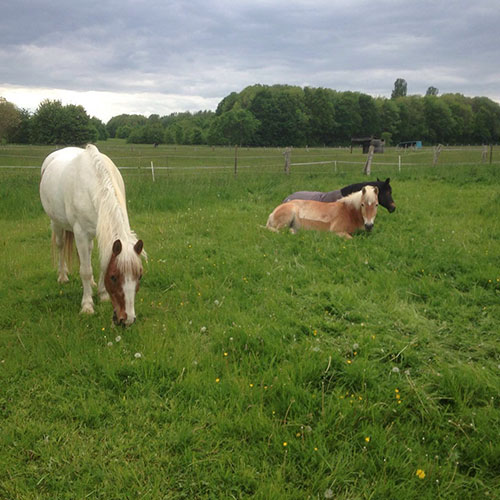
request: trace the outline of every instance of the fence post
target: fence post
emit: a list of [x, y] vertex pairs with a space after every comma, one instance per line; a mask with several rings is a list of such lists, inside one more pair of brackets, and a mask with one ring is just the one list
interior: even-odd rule
[[443, 146], [441, 145], [443, 144], [438, 144], [434, 149], [433, 163], [432, 166], [434, 167], [437, 163], [439, 156]]
[[487, 159], [488, 149], [487, 145], [484, 144], [483, 147], [481, 157], [481, 161], [482, 163], [486, 163]]
[[285, 159], [284, 171], [288, 176], [290, 173], [290, 166], [291, 148], [289, 147], [287, 147], [284, 153]]
[[155, 177], [154, 168], [153, 161], [151, 161], [151, 169], [152, 179], [154, 183], [155, 181]]
[[235, 177], [237, 175], [237, 171], [238, 155], [238, 145], [235, 145], [235, 151], [234, 168], [234, 173]]
[[490, 165], [492, 164], [493, 152], [493, 144], [490, 144], [490, 156], [489, 161]]
[[398, 155], [398, 164], [399, 172], [401, 172], [401, 155]]
[[371, 165], [374, 153], [374, 145], [371, 145], [369, 146], [368, 157], [364, 167], [364, 174], [366, 175], [370, 175], [371, 173]]

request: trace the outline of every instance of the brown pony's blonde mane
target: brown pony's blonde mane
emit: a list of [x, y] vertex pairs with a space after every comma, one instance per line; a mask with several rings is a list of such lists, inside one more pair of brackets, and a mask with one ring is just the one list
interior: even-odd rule
[[358, 210], [361, 206], [362, 200], [364, 196], [368, 203], [375, 203], [378, 199], [377, 194], [378, 192], [374, 186], [368, 185], [364, 186], [362, 190], [354, 192], [347, 196], [338, 200], [338, 202], [353, 206]]

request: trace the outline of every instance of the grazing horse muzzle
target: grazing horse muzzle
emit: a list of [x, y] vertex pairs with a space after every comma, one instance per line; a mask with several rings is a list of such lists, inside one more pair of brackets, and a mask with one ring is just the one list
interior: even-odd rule
[[373, 223], [366, 223], [365, 226], [365, 230], [369, 232], [373, 229], [374, 225]]
[[116, 326], [119, 326], [124, 327], [132, 325], [136, 320], [136, 318], [134, 317], [129, 318], [125, 312], [124, 315], [120, 315], [120, 318], [117, 314], [115, 310], [113, 313], [113, 321]]
[[396, 209], [396, 207], [394, 203], [391, 203], [387, 208], [389, 212], [389, 213], [393, 213]]

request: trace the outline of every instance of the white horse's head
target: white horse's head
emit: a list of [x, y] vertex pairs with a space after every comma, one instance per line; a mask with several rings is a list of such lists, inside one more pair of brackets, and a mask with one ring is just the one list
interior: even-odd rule
[[134, 244], [128, 243], [122, 244], [121, 240], [117, 239], [113, 244], [111, 257], [105, 274], [104, 281], [106, 289], [110, 296], [114, 311], [113, 318], [115, 324], [123, 326], [129, 326], [136, 320], [135, 309], [135, 296], [139, 288], [143, 272], [142, 262], [140, 256], [143, 251], [143, 241], [139, 240]]
[[371, 186], [367, 186], [363, 187], [362, 191], [361, 202], [361, 212], [365, 228], [367, 231], [371, 231], [374, 225], [374, 221], [377, 213], [378, 201], [378, 187]]

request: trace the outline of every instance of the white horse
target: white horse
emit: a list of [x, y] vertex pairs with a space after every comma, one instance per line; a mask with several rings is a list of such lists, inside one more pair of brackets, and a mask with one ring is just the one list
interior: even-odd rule
[[68, 281], [68, 262], [72, 252], [73, 240], [75, 240], [80, 262], [80, 274], [83, 286], [81, 312], [92, 314], [94, 310], [92, 295], [93, 276], [91, 258], [94, 238], [97, 238], [100, 257], [100, 274], [98, 292], [101, 300], [111, 299], [114, 311], [113, 318], [116, 324], [129, 325], [135, 321], [135, 297], [143, 273], [141, 254], [146, 258], [142, 242], [130, 228], [126, 205], [125, 189], [122, 177], [114, 163], [93, 145], [88, 145], [85, 149], [69, 147], [53, 152], [44, 160], [41, 171], [40, 194], [42, 206], [51, 219], [52, 243], [59, 250], [58, 281], [63, 283]]

